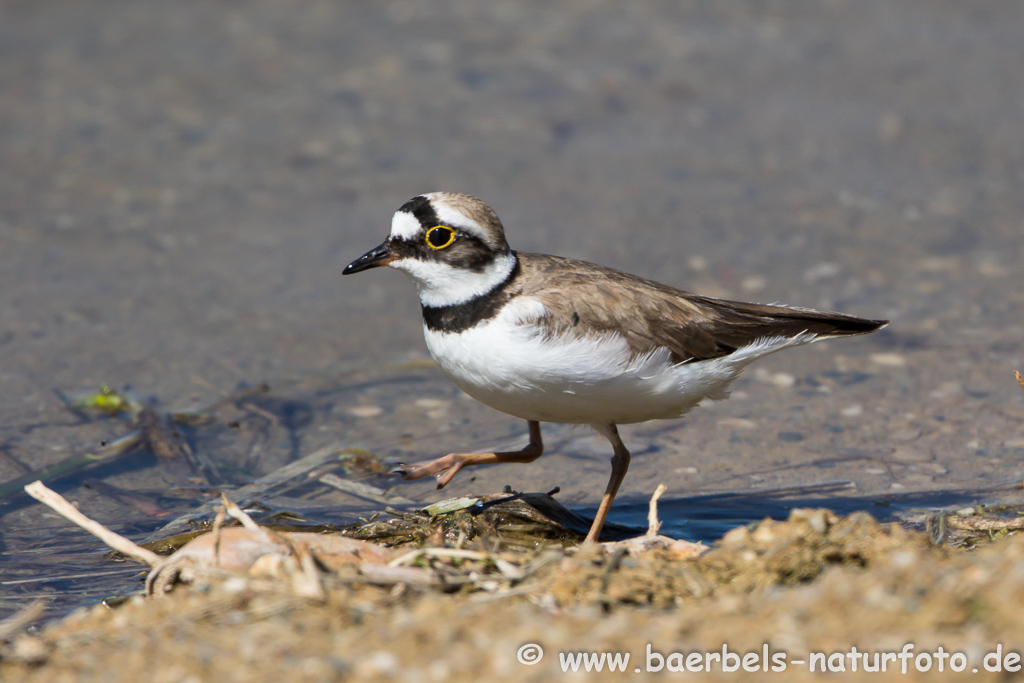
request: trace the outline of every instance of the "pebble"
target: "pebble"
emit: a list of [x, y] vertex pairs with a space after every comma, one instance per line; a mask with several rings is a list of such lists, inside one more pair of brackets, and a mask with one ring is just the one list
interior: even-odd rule
[[860, 416], [863, 412], [863, 406], [860, 404], [854, 404], [842, 409], [840, 412], [843, 416], [848, 417], [856, 417]]
[[357, 406], [348, 407], [347, 412], [352, 415], [359, 418], [372, 418], [380, 416], [384, 411], [382, 407], [375, 405], [361, 405]]
[[921, 463], [931, 461], [931, 455], [912, 448], [902, 447], [897, 447], [891, 455], [892, 460], [903, 463]]
[[904, 356], [898, 353], [886, 352], [876, 353], [870, 355], [870, 360], [876, 364], [891, 367], [902, 367], [906, 365], [906, 360]]
[[914, 564], [918, 562], [918, 556], [914, 552], [907, 550], [902, 550], [894, 553], [890, 556], [890, 561], [895, 569], [905, 569], [914, 566]]
[[745, 429], [743, 430], [755, 429], [759, 426], [756, 421], [744, 418], [732, 417], [726, 417], [716, 421], [716, 426], [721, 428], [734, 429]]
[[10, 660], [27, 664], [41, 664], [46, 661], [49, 655], [49, 650], [42, 638], [29, 636], [24, 636], [15, 639], [10, 653], [4, 657]]
[[891, 432], [890, 437], [893, 441], [902, 442], [908, 442], [913, 441], [920, 437], [923, 432], [919, 429], [908, 427]]
[[781, 388], [786, 388], [794, 386], [796, 382], [796, 378], [790, 374], [781, 372], [775, 373], [771, 373], [763, 369], [759, 368], [753, 373], [756, 379], [763, 382], [769, 383]]
[[795, 376], [781, 372], [771, 375], [769, 382], [778, 387], [786, 388], [794, 386], [796, 382]]
[[809, 515], [808, 520], [809, 526], [816, 532], [820, 534], [825, 534], [828, 529], [828, 523], [825, 511], [819, 509], [814, 511]]
[[398, 670], [399, 666], [399, 662], [397, 658], [393, 653], [381, 650], [377, 650], [363, 656], [358, 663], [357, 668], [357, 673], [364, 673], [372, 675], [390, 676]]
[[760, 524], [751, 534], [751, 540], [758, 544], [769, 545], [775, 540], [776, 535], [772, 528], [767, 524]]
[[748, 543], [750, 536], [747, 528], [743, 526], [730, 529], [721, 539], [721, 544], [727, 546], [740, 546]]
[[446, 409], [450, 407], [450, 401], [441, 399], [427, 398], [421, 398], [415, 400], [415, 405], [420, 408], [429, 409], [437, 409], [444, 408]]

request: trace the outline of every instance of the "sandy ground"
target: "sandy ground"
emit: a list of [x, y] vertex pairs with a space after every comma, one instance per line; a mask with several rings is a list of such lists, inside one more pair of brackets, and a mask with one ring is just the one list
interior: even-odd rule
[[[985, 490], [1021, 480], [1024, 451], [1024, 397], [1011, 372], [1023, 367], [1024, 187], [1024, 11], [1017, 2], [901, 2], [549, 3], [303, 2], [136, 2], [6, 2], [0, 11], [0, 481], [92, 449], [130, 429], [120, 420], [68, 411], [67, 399], [109, 383], [160, 411], [194, 408], [266, 381], [272, 389], [261, 401], [218, 411], [213, 424], [184, 429], [185, 438], [223, 465], [229, 483], [242, 484], [331, 442], [362, 446], [386, 458], [428, 458], [449, 450], [522, 444], [524, 425], [466, 400], [440, 376], [399, 371], [388, 363], [424, 359], [415, 294], [401, 274], [374, 272], [342, 280], [340, 268], [384, 237], [391, 212], [412, 195], [440, 188], [477, 194], [496, 208], [514, 247], [588, 259], [709, 295], [817, 307], [894, 320], [883, 333], [793, 351], [763, 361], [735, 385], [734, 397], [677, 421], [624, 429], [635, 458], [612, 519], [627, 522], [659, 482], [667, 483], [666, 524], [671, 533], [714, 541], [730, 526], [762, 518], [764, 511], [692, 503], [702, 493], [845, 482], [846, 489], [798, 502], [888, 516], [890, 510], [1015, 498]], [[138, 585], [126, 570], [103, 563], [101, 549], [23, 497], [3, 502], [0, 611], [5, 616], [38, 597], [64, 610]], [[607, 446], [584, 430], [549, 426], [550, 454], [528, 467], [483, 469], [456, 479], [446, 493], [562, 488], [562, 502], [592, 510], [607, 477]], [[188, 478], [141, 454], [87, 475], [149, 497], [174, 516], [206, 499]], [[86, 486], [80, 472], [54, 484], [100, 520], [140, 538], [166, 522]], [[311, 487], [294, 492], [291, 506], [352, 522], [367, 506]], [[643, 611], [606, 620], [609, 642], [637, 637], [628, 620], [654, 618]], [[401, 494], [421, 503], [440, 499], [428, 481], [400, 485]], [[858, 580], [842, 572], [798, 590], [835, 591]], [[924, 628], [908, 616], [889, 631], [908, 641]], [[956, 634], [978, 644], [1003, 627], [983, 619], [982, 635]], [[853, 643], [858, 628], [848, 621], [835, 643]], [[551, 642], [577, 644], [569, 626]], [[799, 593], [785, 593], [798, 624]]]
[[[113, 610], [101, 606], [81, 610], [37, 635], [20, 635], [3, 649], [0, 670], [6, 680], [57, 681], [309, 680], [406, 681], [481, 680], [615, 679], [660, 674], [719, 680], [738, 675], [819, 681], [824, 672], [850, 680], [1009, 680], [1021, 669], [1024, 545], [1016, 535], [970, 553], [935, 545], [929, 536], [894, 525], [880, 525], [863, 512], [842, 519], [825, 510], [796, 509], [786, 522], [767, 521], [734, 530], [701, 556], [686, 559], [666, 549], [626, 555], [591, 546], [572, 552], [553, 550], [495, 553], [521, 577], [512, 582], [476, 561], [434, 557], [402, 569], [447, 578], [445, 587], [430, 587], [410, 581], [374, 585], [358, 573], [343, 570], [325, 581], [326, 593], [316, 597], [298, 597], [289, 582], [263, 578], [202, 581], [148, 601], [140, 597]], [[455, 583], [462, 576], [476, 582]]]

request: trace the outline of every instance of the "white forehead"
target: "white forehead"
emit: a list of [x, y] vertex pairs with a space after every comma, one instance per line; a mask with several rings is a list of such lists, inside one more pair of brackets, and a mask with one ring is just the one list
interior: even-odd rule
[[391, 230], [391, 236], [402, 239], [414, 239], [421, 229], [419, 222], [413, 214], [401, 211], [397, 211], [393, 216]]

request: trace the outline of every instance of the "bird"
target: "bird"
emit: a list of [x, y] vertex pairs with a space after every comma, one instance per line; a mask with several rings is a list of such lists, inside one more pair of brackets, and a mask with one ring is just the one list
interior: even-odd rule
[[474, 196], [450, 192], [434, 192], [413, 197], [393, 214], [388, 238], [343, 268], [346, 275], [384, 266], [406, 272], [418, 289], [426, 348], [443, 372], [466, 394], [492, 408], [527, 421], [529, 443], [518, 452], [452, 453], [428, 462], [397, 466], [394, 471], [410, 481], [433, 475], [440, 490], [464, 467], [488, 464], [533, 462], [544, 453], [540, 422], [589, 425], [612, 444], [611, 475], [585, 542], [597, 542], [630, 462], [630, 454], [619, 435], [618, 425], [681, 417], [702, 401], [726, 398], [730, 384], [748, 364], [767, 355], [817, 340], [871, 333], [889, 322], [789, 306], [737, 302], [697, 295], [618, 270], [575, 259], [513, 250], [506, 240], [504, 226], [492, 208]]

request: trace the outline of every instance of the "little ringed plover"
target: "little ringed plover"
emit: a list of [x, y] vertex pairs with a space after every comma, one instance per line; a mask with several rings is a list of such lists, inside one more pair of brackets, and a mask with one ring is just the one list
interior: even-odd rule
[[344, 268], [345, 275], [385, 265], [407, 272], [417, 287], [422, 308], [426, 344], [432, 357], [459, 388], [483, 404], [528, 421], [529, 443], [520, 451], [473, 454], [453, 453], [429, 462], [396, 469], [407, 480], [433, 475], [442, 489], [460, 469], [473, 465], [533, 461], [544, 453], [539, 422], [588, 424], [610, 441], [613, 450], [611, 476], [586, 541], [597, 541], [631, 458], [615, 425], [681, 417], [704, 399], [725, 399], [728, 386], [749, 363], [770, 353], [822, 339], [874, 332], [889, 322], [799, 308], [728, 301], [696, 295], [606, 267], [562, 257], [513, 251], [506, 241], [501, 221], [488, 205], [473, 196], [439, 191], [412, 198], [394, 214], [388, 239]]

